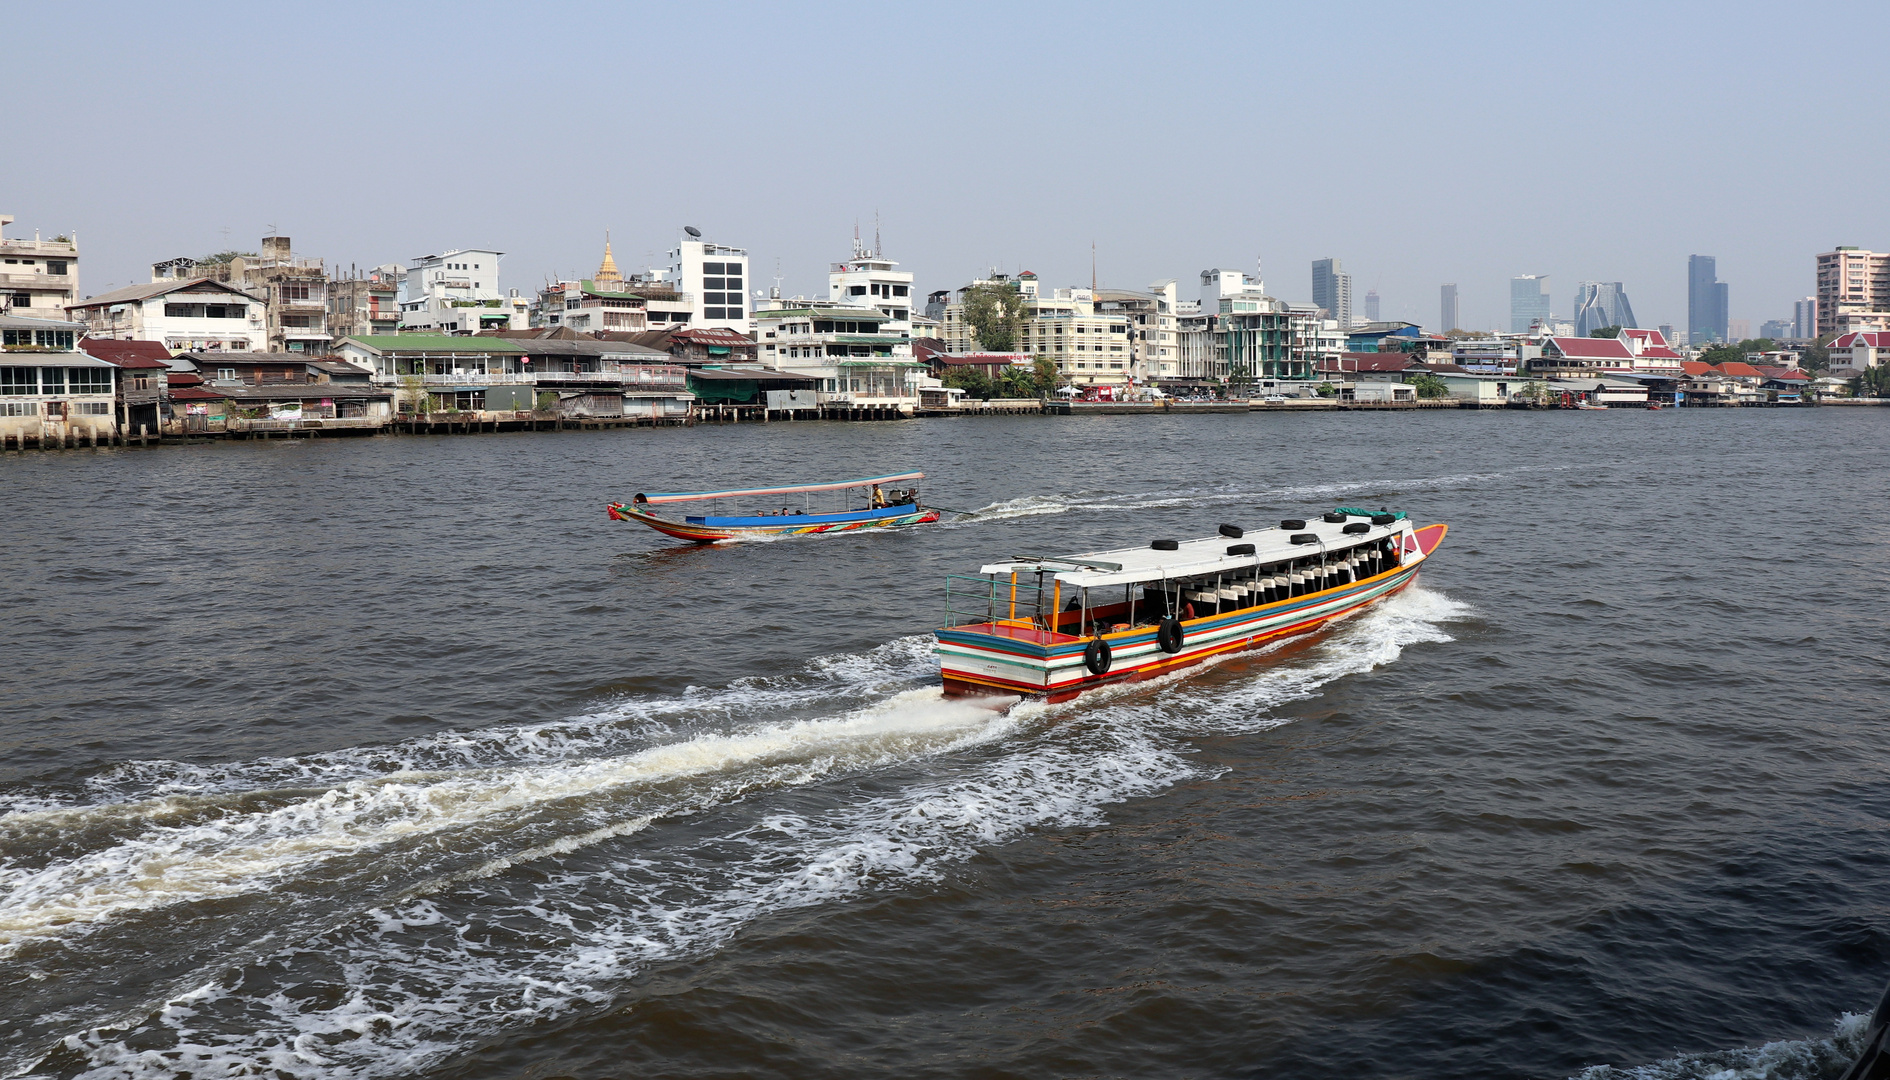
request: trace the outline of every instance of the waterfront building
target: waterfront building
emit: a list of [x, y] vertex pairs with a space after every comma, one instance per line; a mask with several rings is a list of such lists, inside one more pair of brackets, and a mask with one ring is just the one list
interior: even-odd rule
[[88, 337], [157, 341], [173, 352], [186, 350], [263, 351], [267, 348], [264, 301], [231, 284], [202, 277], [155, 282], [123, 288], [70, 305], [70, 314], [85, 323]]
[[[1456, 283], [1446, 283], [1440, 286], [1440, 317], [1439, 328], [1442, 333], [1460, 328], [1460, 319], [1458, 289]], [[1376, 310], [1368, 312], [1368, 318], [1372, 321], [1377, 321]]]
[[1832, 369], [1847, 368], [1860, 371], [1886, 363], [1890, 363], [1890, 331], [1851, 331], [1836, 338], [1829, 347], [1829, 364]]
[[529, 302], [512, 291], [509, 296], [500, 290], [500, 262], [504, 253], [489, 249], [456, 249], [415, 258], [408, 268], [402, 300], [401, 330], [429, 334], [472, 335], [484, 331], [529, 329]]
[[[971, 289], [981, 286], [997, 285], [1013, 289], [1023, 297], [1027, 304], [1038, 299], [1039, 283], [1036, 273], [1025, 271], [1015, 277], [993, 270], [987, 276], [974, 279], [958, 289], [935, 292], [928, 299], [927, 312], [939, 321], [939, 336], [952, 352], [968, 352], [984, 349], [986, 343], [979, 341], [964, 317], [964, 299]], [[1013, 347], [1023, 347], [1023, 340], [1031, 335], [1027, 326]]]
[[1122, 314], [1129, 320], [1129, 371], [1135, 380], [1145, 382], [1174, 377], [1176, 371], [1175, 338], [1178, 283], [1173, 278], [1152, 283], [1146, 292], [1099, 288], [1095, 293], [1095, 310], [1102, 315]]
[[1677, 375], [1682, 358], [1658, 330], [1628, 328], [1615, 338], [1596, 338], [1581, 336], [1547, 338], [1542, 344], [1540, 356], [1526, 363], [1525, 370], [1550, 377], [1580, 377], [1599, 373]]
[[887, 328], [892, 320], [878, 308], [842, 306], [828, 303], [758, 310], [755, 314], [760, 360], [765, 368], [813, 378], [817, 404], [870, 409], [891, 409], [910, 414], [917, 406], [918, 383], [925, 366], [911, 358], [911, 340], [905, 333]]
[[1404, 321], [1392, 320], [1364, 324], [1351, 328], [1346, 335], [1346, 353], [1368, 353], [1398, 351], [1410, 351], [1410, 346], [1423, 336], [1419, 324]]
[[1343, 272], [1341, 260], [1334, 258], [1326, 258], [1312, 262], [1312, 302], [1340, 323], [1341, 328], [1350, 328], [1352, 318], [1351, 297], [1351, 276]]
[[1549, 328], [1552, 317], [1547, 275], [1521, 275], [1511, 279], [1510, 320], [1510, 333], [1530, 333], [1532, 327], [1539, 326]]
[[691, 326], [728, 329], [745, 333], [754, 329], [745, 289], [749, 280], [749, 256], [746, 250], [701, 240], [697, 234], [680, 239], [676, 247], [667, 252], [670, 262], [663, 279], [690, 304]]
[[1805, 297], [1795, 302], [1791, 338], [1810, 341], [1821, 335], [1818, 326], [1818, 300], [1814, 297]]
[[1379, 295], [1374, 288], [1368, 291], [1364, 299], [1364, 317], [1369, 322], [1375, 322], [1380, 320], [1380, 310], [1381, 304]]
[[79, 348], [91, 357], [113, 364], [119, 369], [116, 385], [116, 414], [120, 429], [126, 438], [162, 435], [164, 422], [170, 414], [168, 377], [173, 368], [172, 355], [159, 341], [133, 341], [86, 337], [79, 342]]
[[0, 314], [0, 448], [65, 445], [71, 440], [92, 445], [112, 442], [119, 433], [117, 401], [117, 366], [81, 351], [78, 344], [87, 327], [80, 323]]
[[390, 267], [378, 267], [365, 273], [358, 273], [328, 282], [327, 330], [333, 338], [397, 333], [401, 316], [399, 301], [400, 280], [406, 276], [403, 269], [398, 277], [388, 272]]
[[[913, 334], [913, 273], [897, 269], [898, 263], [885, 259], [879, 251], [864, 249], [855, 237], [852, 257], [846, 261], [830, 264], [828, 301], [835, 304], [875, 308], [885, 317], [880, 326], [881, 332], [911, 338]], [[910, 356], [909, 346], [901, 355]]]
[[1890, 330], [1890, 253], [1881, 253], [1848, 246], [1840, 246], [1816, 257], [1816, 316], [1817, 336], [1860, 330]]
[[1320, 364], [1344, 354], [1347, 348], [1347, 334], [1336, 319], [1322, 317], [1315, 304], [1288, 304], [1289, 323], [1294, 333], [1294, 359], [1302, 362], [1308, 369], [1316, 370]]
[[1588, 282], [1579, 283], [1575, 301], [1574, 336], [1586, 336], [1595, 330], [1612, 326], [1632, 327], [1637, 325], [1625, 290], [1620, 282]]
[[1077, 386], [1126, 386], [1131, 380], [1132, 342], [1130, 314], [1121, 310], [1100, 310], [1094, 289], [1083, 287], [1056, 289], [1046, 298], [1036, 288], [1034, 275], [1030, 275], [1032, 288], [1026, 295], [1029, 318], [1020, 345], [1033, 355], [1052, 357], [1062, 380]]
[[1694, 346], [1728, 341], [1728, 285], [1717, 280], [1715, 256], [1691, 255], [1688, 264], [1688, 343]]
[[12, 215], [0, 215], [0, 311], [21, 317], [64, 320], [68, 306], [79, 298], [78, 252], [75, 237], [60, 235], [41, 241], [37, 232], [32, 240], [5, 237], [5, 228], [15, 220]]
[[294, 257], [289, 236], [264, 236], [260, 254], [227, 253], [202, 259], [175, 258], [152, 264], [151, 282], [160, 283], [203, 278], [238, 287], [264, 302], [264, 346], [268, 351], [326, 353], [332, 338], [327, 329], [328, 281], [322, 260]]

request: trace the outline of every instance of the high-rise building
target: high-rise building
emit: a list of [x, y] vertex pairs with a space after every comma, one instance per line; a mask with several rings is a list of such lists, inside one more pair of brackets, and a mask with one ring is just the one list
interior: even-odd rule
[[1440, 288], [1440, 316], [1439, 331], [1446, 332], [1460, 328], [1458, 286], [1454, 283], [1445, 283]]
[[1863, 330], [1890, 330], [1890, 253], [1878, 253], [1854, 247], [1841, 246], [1816, 257], [1816, 303], [1817, 335]]
[[1727, 341], [1728, 325], [1728, 286], [1717, 280], [1715, 256], [1691, 255], [1688, 264], [1688, 343], [1696, 345]]
[[1670, 343], [1677, 343], [1676, 330], [1671, 324], [1661, 324], [1658, 329], [1664, 340]]
[[1577, 336], [1588, 336], [1592, 331], [1612, 326], [1633, 328], [1638, 326], [1621, 282], [1580, 282], [1575, 300], [1575, 330]]
[[1364, 302], [1365, 319], [1369, 322], [1375, 322], [1380, 320], [1381, 307], [1379, 294], [1374, 289], [1367, 292]]
[[1511, 333], [1527, 333], [1532, 325], [1539, 324], [1546, 327], [1551, 321], [1551, 307], [1547, 275], [1523, 275], [1511, 279]]
[[1775, 341], [1791, 337], [1792, 323], [1788, 320], [1769, 320], [1761, 324], [1759, 337], [1771, 339]]
[[1818, 300], [1814, 297], [1806, 297], [1795, 302], [1791, 337], [1798, 339], [1814, 339], [1819, 335], [1818, 324]]
[[1312, 265], [1312, 283], [1313, 303], [1327, 312], [1328, 316], [1338, 321], [1342, 329], [1351, 326], [1351, 276], [1342, 272], [1341, 260], [1334, 258], [1315, 260]]
[[664, 276], [665, 280], [693, 302], [693, 326], [700, 328], [720, 328], [745, 333], [752, 328], [745, 287], [749, 281], [749, 257], [746, 250], [707, 242], [694, 234], [684, 238], [667, 255], [672, 261]]
[[1727, 330], [1726, 339], [1730, 344], [1750, 339], [1751, 333], [1750, 320], [1744, 319], [1735, 320], [1729, 319], [1727, 323]]

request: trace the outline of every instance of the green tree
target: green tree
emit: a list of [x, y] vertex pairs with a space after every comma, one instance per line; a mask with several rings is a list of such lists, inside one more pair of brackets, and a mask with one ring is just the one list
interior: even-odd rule
[[1056, 360], [1049, 355], [1037, 355], [1033, 361], [1035, 392], [1039, 394], [1046, 394], [1054, 392], [1060, 384], [1061, 379]]
[[1820, 336], [1810, 345], [1800, 350], [1800, 363], [1803, 369], [1809, 372], [1828, 370], [1830, 361], [1829, 344], [1837, 338], [1836, 332]]
[[1623, 328], [1619, 325], [1613, 325], [1605, 327], [1599, 328], [1590, 331], [1589, 336], [1592, 338], [1618, 338]]
[[1434, 399], [1448, 396], [1448, 385], [1444, 379], [1434, 374], [1425, 373], [1412, 376], [1408, 381], [1415, 388], [1417, 396], [1422, 399]]
[[1854, 396], [1879, 398], [1890, 396], [1890, 367], [1880, 365], [1866, 369], [1858, 375], [1849, 380], [1849, 386]]
[[992, 396], [993, 383], [980, 368], [967, 366], [948, 369], [941, 377], [941, 382], [946, 386], [965, 390], [968, 396], [983, 400], [989, 400]]
[[1775, 347], [1775, 342], [1770, 338], [1746, 339], [1737, 343], [1714, 345], [1704, 350], [1700, 357], [1701, 361], [1717, 366], [1727, 362], [1745, 362], [1747, 354], [1768, 351]]
[[965, 321], [980, 349], [1001, 352], [1015, 350], [1023, 336], [1023, 329], [1028, 316], [1027, 302], [1014, 283], [1006, 281], [991, 281], [970, 286], [964, 293], [963, 308]]

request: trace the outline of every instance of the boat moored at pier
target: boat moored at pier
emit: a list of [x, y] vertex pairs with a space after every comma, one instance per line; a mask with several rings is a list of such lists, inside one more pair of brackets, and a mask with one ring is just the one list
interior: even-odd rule
[[[826, 483], [713, 491], [636, 494], [630, 503], [611, 503], [606, 506], [611, 520], [636, 522], [679, 539], [706, 544], [728, 539], [829, 534], [879, 528], [896, 528], [938, 521], [941, 511], [920, 505], [918, 488], [896, 489], [889, 485], [925, 478], [921, 471]], [[663, 504], [724, 499], [744, 499], [765, 503], [783, 500], [778, 509], [727, 515], [685, 515], [679, 520], [658, 515], [652, 507]], [[840, 506], [822, 510], [814, 506], [815, 495], [837, 496]], [[803, 497], [800, 508], [790, 505], [794, 496]]]
[[1416, 528], [1403, 514], [1341, 508], [1314, 521], [1285, 520], [1276, 528], [1251, 531], [1223, 524], [1217, 536], [1051, 558], [1022, 557], [981, 567], [980, 576], [948, 577], [945, 626], [935, 632], [946, 696], [1014, 694], [1060, 702], [1102, 685], [1149, 678], [1277, 638], [1306, 633], [1389, 595], [1411, 582], [1448, 531], [1443, 523]]

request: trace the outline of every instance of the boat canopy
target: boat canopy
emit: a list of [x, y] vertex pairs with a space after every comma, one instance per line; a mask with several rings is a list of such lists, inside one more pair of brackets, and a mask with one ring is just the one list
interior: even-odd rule
[[[980, 572], [987, 575], [1032, 572], [1054, 573], [1055, 580], [1081, 589], [1195, 578], [1318, 556], [1323, 551], [1334, 551], [1395, 536], [1409, 526], [1404, 520], [1389, 526], [1371, 526], [1366, 533], [1343, 533], [1344, 524], [1312, 520], [1303, 529], [1287, 530], [1276, 528], [1249, 530], [1237, 540], [1221, 535], [1178, 542], [1176, 550], [1160, 550], [1149, 547], [1115, 549], [1053, 558], [1020, 557], [1012, 561], [982, 566]], [[1253, 544], [1254, 554], [1228, 555], [1227, 550], [1232, 544]], [[1308, 532], [1318, 537], [1318, 543], [1293, 544], [1289, 537]]]
[[769, 496], [848, 489], [924, 478], [923, 472], [911, 472], [829, 483], [776, 487], [697, 492], [635, 494], [633, 503], [653, 504], [750, 496]]

